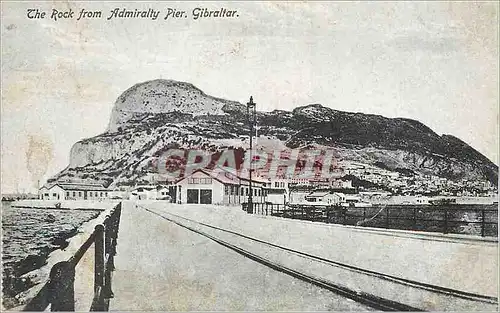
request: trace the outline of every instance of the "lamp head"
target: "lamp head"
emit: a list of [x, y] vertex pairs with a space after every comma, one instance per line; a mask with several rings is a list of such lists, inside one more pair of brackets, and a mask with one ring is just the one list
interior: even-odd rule
[[247, 104], [248, 109], [249, 108], [252, 108], [256, 106], [256, 103], [253, 102], [253, 98], [251, 95], [250, 100]]

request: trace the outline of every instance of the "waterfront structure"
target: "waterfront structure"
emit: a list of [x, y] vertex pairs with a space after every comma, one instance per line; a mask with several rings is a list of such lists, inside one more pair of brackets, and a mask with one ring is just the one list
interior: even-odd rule
[[109, 191], [108, 193], [108, 197], [111, 199], [127, 199], [129, 198], [129, 194], [127, 190], [124, 190], [119, 188], [115, 188], [115, 189]]
[[154, 186], [135, 186], [130, 192], [129, 200], [149, 200], [153, 198], [156, 199], [156, 187]]
[[39, 198], [43, 200], [100, 200], [108, 198], [108, 189], [101, 184], [83, 183], [56, 183], [42, 186], [39, 190]]
[[170, 200], [171, 198], [169, 188], [165, 186], [159, 185], [140, 185], [142, 186], [137, 186], [133, 188], [130, 192], [129, 199], [132, 200]]
[[175, 183], [176, 197], [176, 203], [209, 204], [221, 204], [226, 205], [246, 203], [250, 197], [250, 192], [252, 192], [252, 199], [254, 203], [261, 203], [265, 202], [265, 195], [264, 190], [265, 182], [257, 179], [250, 179], [232, 172], [226, 171], [221, 169], [216, 171], [203, 169], [198, 169], [191, 174], [182, 178]]
[[339, 193], [341, 192], [325, 191], [317, 190], [319, 191], [314, 191], [309, 194], [305, 196], [306, 203], [320, 204], [329, 205], [339, 205], [349, 207], [368, 207], [372, 205], [368, 203], [361, 201], [361, 199], [358, 195]]
[[329, 204], [337, 204], [341, 203], [345, 201], [345, 195], [340, 193], [336, 193], [328, 191], [314, 191], [305, 196], [305, 200], [308, 202], [316, 203]]

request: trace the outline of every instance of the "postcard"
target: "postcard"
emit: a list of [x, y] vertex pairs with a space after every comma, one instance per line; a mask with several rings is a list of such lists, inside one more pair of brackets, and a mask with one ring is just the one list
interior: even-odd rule
[[1, 1], [1, 85], [2, 311], [498, 311], [498, 194], [499, 111], [498, 2], [473, 2], [215, 1], [207, 2], [175, 1]]

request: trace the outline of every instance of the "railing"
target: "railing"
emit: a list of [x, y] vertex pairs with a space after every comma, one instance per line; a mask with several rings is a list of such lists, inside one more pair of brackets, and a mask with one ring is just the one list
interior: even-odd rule
[[[357, 207], [327, 206], [293, 205], [262, 203], [253, 203], [254, 214], [265, 215], [337, 224], [407, 230], [477, 235], [498, 237], [498, 210], [485, 206], [456, 205], [438, 206], [389, 206]], [[242, 208], [245, 210], [245, 203]]]
[[116, 253], [116, 248], [119, 225], [121, 213], [121, 203], [119, 203], [105, 219], [103, 223], [96, 226], [93, 233], [89, 237], [69, 260], [57, 263], [52, 267], [48, 281], [37, 294], [23, 309], [23, 311], [45, 311], [50, 304], [51, 311], [75, 311], [74, 283], [75, 281], [75, 268], [92, 244], [94, 244], [94, 294], [91, 306], [89, 311], [107, 311], [109, 302], [107, 300], [113, 297], [113, 293], [111, 287], [111, 273], [114, 269], [114, 256]]

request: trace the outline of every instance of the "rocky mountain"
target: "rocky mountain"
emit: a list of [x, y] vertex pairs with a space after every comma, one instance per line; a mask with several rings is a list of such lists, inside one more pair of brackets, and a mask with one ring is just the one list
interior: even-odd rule
[[[53, 180], [87, 180], [101, 182], [113, 186], [132, 184], [151, 181], [155, 174], [155, 167], [151, 165], [156, 156], [168, 147], [191, 148], [201, 148], [216, 152], [226, 148], [248, 148], [248, 126], [245, 106], [239, 103], [209, 96], [191, 84], [170, 80], [154, 80], [134, 85], [119, 96], [114, 106], [107, 131], [95, 137], [81, 140], [72, 147], [69, 166], [53, 178]], [[279, 147], [298, 148], [334, 148], [340, 160], [350, 160], [393, 171], [434, 175], [452, 180], [465, 179], [490, 182], [497, 185], [498, 167], [483, 155], [459, 139], [450, 135], [439, 135], [418, 121], [402, 118], [387, 118], [382, 116], [338, 111], [316, 103], [287, 111], [257, 112], [258, 132], [257, 146], [268, 150]]]

